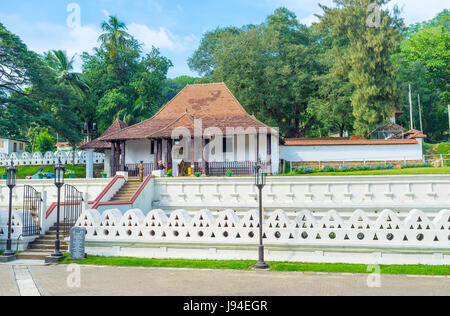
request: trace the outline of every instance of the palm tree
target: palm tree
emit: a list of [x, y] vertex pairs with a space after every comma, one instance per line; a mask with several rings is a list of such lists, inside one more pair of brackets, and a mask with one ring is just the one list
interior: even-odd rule
[[125, 23], [120, 21], [116, 16], [110, 16], [108, 22], [104, 21], [101, 26], [103, 32], [100, 36], [98, 40], [110, 53], [111, 61], [118, 55], [119, 50], [127, 47], [129, 42], [133, 38], [126, 32], [127, 28]]
[[80, 97], [85, 98], [86, 94], [89, 89], [89, 86], [83, 75], [81, 73], [73, 72], [73, 67], [75, 55], [71, 58], [68, 57], [66, 52], [61, 50], [54, 50], [47, 53], [44, 58], [49, 67], [56, 73], [56, 78], [58, 82], [67, 84], [73, 88], [77, 92]]

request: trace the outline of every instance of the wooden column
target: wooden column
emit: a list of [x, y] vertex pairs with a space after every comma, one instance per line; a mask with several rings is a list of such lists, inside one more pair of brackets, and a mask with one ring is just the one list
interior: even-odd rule
[[167, 146], [166, 167], [166, 171], [173, 169], [173, 165], [172, 150], [172, 144], [173, 140], [171, 138], [167, 140]]
[[191, 152], [191, 166], [194, 167], [195, 159], [195, 139], [193, 138], [191, 138], [190, 150]]
[[153, 170], [157, 170], [158, 162], [158, 149], [157, 140], [153, 140], [153, 144], [154, 160], [154, 165]]
[[205, 139], [203, 136], [202, 143], [202, 171], [203, 175], [207, 175], [207, 164], [209, 159], [206, 159], [209, 157], [206, 157], [207, 154], [205, 150], [207, 143], [206, 137]]
[[256, 144], [255, 145], [256, 149], [256, 153], [255, 162], [258, 162], [260, 157], [259, 152], [259, 134], [258, 132], [255, 136], [255, 140]]
[[126, 154], [125, 150], [126, 146], [125, 145], [125, 141], [123, 141], [123, 143], [122, 141], [120, 145], [121, 147], [121, 171], [125, 171], [126, 161], [126, 159], [125, 154]]
[[267, 136], [267, 172], [270, 174], [272, 174], [272, 140], [272, 136], [273, 135], [269, 134]]
[[115, 145], [112, 141], [111, 143], [110, 160], [110, 167], [111, 177], [114, 177], [115, 175]]
[[162, 139], [159, 139], [158, 142], [158, 164], [161, 160], [162, 162]]

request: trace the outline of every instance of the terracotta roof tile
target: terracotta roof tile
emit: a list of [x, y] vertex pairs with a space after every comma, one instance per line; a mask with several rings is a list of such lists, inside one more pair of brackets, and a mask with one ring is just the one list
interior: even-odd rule
[[248, 114], [224, 83], [188, 85], [153, 117], [147, 120], [117, 132], [101, 138], [103, 140], [119, 140], [132, 139], [155, 138], [166, 138], [171, 136], [171, 131], [177, 127], [183, 127], [181, 123], [184, 122], [189, 125], [184, 127], [189, 127], [191, 123], [183, 118], [182, 122], [176, 121], [184, 116], [187, 112], [192, 118], [202, 119], [203, 130], [210, 127], [218, 127], [225, 133], [227, 127], [242, 127], [246, 129], [250, 127], [259, 128], [269, 128], [269, 127]]

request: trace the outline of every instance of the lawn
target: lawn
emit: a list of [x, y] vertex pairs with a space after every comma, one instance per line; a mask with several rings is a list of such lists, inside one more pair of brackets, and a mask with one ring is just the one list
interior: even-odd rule
[[[70, 261], [67, 253], [64, 260], [59, 264], [69, 264], [73, 263], [86, 265], [109, 266], [136, 267], [153, 267], [176, 268], [213, 269], [244, 270], [252, 270], [256, 261], [240, 261], [224, 260], [220, 261], [210, 260], [159, 259], [146, 259], [122, 257], [109, 257], [88, 256], [87, 260], [79, 261]], [[288, 271], [311, 272], [351, 273], [359, 273], [363, 274], [370, 273], [367, 265], [349, 264], [327, 264], [305, 263], [277, 262], [268, 262], [270, 265], [270, 271]], [[400, 265], [380, 265], [381, 274], [397, 274], [420, 275], [450, 275], [450, 266]]]
[[[32, 176], [36, 174], [37, 170], [43, 168], [45, 173], [49, 172], [53, 173], [54, 171], [53, 166], [18, 166], [17, 179], [24, 179], [28, 176]], [[66, 170], [70, 170], [74, 172], [76, 178], [86, 178], [86, 165], [75, 165], [77, 166], [70, 165], [66, 165]], [[103, 165], [94, 165], [94, 176], [101, 177], [101, 173], [103, 170]], [[6, 168], [0, 168], [0, 174], [6, 174]]]
[[378, 170], [359, 171], [349, 172], [333, 172], [323, 173], [301, 174], [285, 174], [282, 176], [349, 176], [372, 175], [410, 175], [433, 174], [450, 174], [450, 167], [441, 167], [439, 168], [418, 168], [400, 169]]

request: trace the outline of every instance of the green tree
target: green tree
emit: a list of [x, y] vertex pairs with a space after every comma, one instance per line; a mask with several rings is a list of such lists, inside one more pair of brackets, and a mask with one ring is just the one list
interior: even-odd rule
[[[398, 92], [395, 79], [395, 68], [391, 61], [391, 56], [397, 51], [403, 29], [403, 22], [398, 16], [397, 8], [392, 16], [390, 12], [381, 10], [390, 0], [334, 0], [336, 7], [332, 8], [320, 5], [324, 12], [320, 18], [319, 29], [329, 35], [332, 41], [334, 64], [330, 71], [335, 78], [343, 78], [344, 82], [348, 81], [353, 87], [350, 100], [353, 110], [355, 132], [362, 136], [367, 135], [374, 127], [386, 121], [391, 114], [392, 106], [398, 103]], [[369, 23], [373, 14], [375, 14], [377, 25]], [[377, 13], [372, 11], [374, 3], [378, 9]]]
[[126, 31], [126, 25], [114, 17], [110, 17], [109, 23], [105, 22], [101, 25], [104, 31], [98, 40], [103, 43], [92, 55], [87, 53], [82, 54], [83, 66], [83, 74], [90, 84], [90, 92], [86, 102], [95, 106], [97, 110], [95, 115], [101, 132], [108, 128], [115, 119], [120, 119], [130, 124], [135, 124], [150, 117], [159, 110], [164, 101], [163, 91], [168, 71], [172, 64], [169, 59], [161, 55], [159, 49], [153, 48], [148, 54], [143, 54], [140, 44], [130, 35]]
[[35, 145], [33, 151], [38, 152], [42, 152], [40, 153], [44, 154], [49, 151], [54, 151], [56, 143], [55, 138], [49, 133], [48, 129], [42, 129], [36, 137]]
[[197, 78], [192, 77], [188, 76], [182, 76], [172, 79], [167, 79], [164, 86], [163, 90], [164, 100], [164, 104], [165, 104], [175, 97], [179, 92], [189, 84], [194, 84], [199, 82], [200, 80]]
[[259, 119], [273, 126], [279, 126], [283, 134], [290, 136], [304, 136], [313, 116], [307, 110], [310, 97], [318, 89], [313, 77], [319, 70], [319, 65], [314, 57], [317, 51], [317, 47], [314, 36], [307, 27], [299, 23], [294, 13], [284, 8], [279, 8], [260, 25], [248, 25], [239, 29], [235, 28], [218, 29], [205, 35], [198, 49], [189, 60], [189, 65], [191, 69], [205, 76], [211, 81], [225, 81], [249, 113], [253, 114]]
[[[429, 140], [436, 142], [446, 140], [448, 132], [448, 118], [447, 109], [449, 89], [449, 76], [448, 63], [450, 15], [448, 10], [444, 10], [430, 21], [416, 24], [410, 27], [401, 43], [399, 53], [395, 55], [393, 59], [398, 69], [397, 79], [400, 87], [402, 104], [409, 105], [409, 84], [411, 84], [413, 93], [413, 113], [414, 125], [418, 130], [420, 125], [417, 103], [418, 103], [417, 95], [420, 95], [421, 102], [424, 133], [428, 135]], [[405, 115], [400, 121], [405, 126], [409, 126], [409, 115]], [[409, 114], [409, 106], [404, 106], [402, 109]]]

